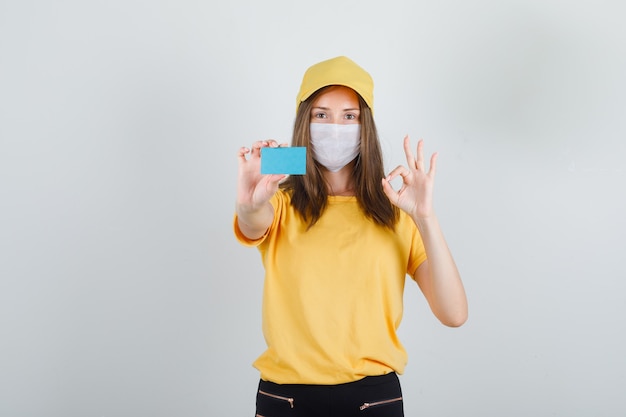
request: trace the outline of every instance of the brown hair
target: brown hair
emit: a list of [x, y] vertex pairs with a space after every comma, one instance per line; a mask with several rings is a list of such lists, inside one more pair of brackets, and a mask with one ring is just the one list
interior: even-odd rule
[[[376, 223], [393, 230], [399, 215], [399, 209], [392, 204], [383, 191], [381, 181], [385, 176], [381, 149], [377, 131], [371, 110], [363, 99], [357, 94], [359, 99], [361, 132], [361, 148], [354, 167], [355, 194], [358, 202], [364, 213]], [[291, 204], [308, 224], [309, 229], [318, 221], [327, 205], [328, 193], [327, 187], [319, 165], [312, 157], [311, 152], [307, 152], [306, 163], [306, 176], [291, 176], [280, 186], [291, 193]], [[314, 101], [325, 88], [321, 88], [300, 104], [295, 119], [291, 146], [303, 146], [310, 150], [310, 112]]]

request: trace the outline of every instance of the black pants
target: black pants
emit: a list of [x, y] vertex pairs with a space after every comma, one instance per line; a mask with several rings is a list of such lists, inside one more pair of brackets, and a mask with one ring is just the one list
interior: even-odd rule
[[334, 385], [277, 384], [267, 381], [260, 380], [256, 401], [256, 417], [404, 417], [401, 388], [398, 377], [394, 372], [386, 375], [369, 377], [350, 383]]

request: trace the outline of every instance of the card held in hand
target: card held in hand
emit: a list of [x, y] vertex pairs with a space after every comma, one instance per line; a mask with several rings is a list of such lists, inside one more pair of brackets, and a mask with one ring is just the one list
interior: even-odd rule
[[261, 149], [261, 174], [275, 174], [304, 175], [306, 172], [306, 147], [279, 147], [275, 148], [265, 147]]

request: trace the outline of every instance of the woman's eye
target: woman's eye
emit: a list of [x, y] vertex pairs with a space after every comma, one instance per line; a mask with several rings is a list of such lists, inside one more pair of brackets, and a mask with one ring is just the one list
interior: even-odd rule
[[317, 113], [313, 116], [316, 118], [321, 119], [326, 118], [326, 114], [324, 113]]
[[352, 114], [346, 114], [346, 119], [351, 120], [355, 120], [357, 118], [356, 115]]

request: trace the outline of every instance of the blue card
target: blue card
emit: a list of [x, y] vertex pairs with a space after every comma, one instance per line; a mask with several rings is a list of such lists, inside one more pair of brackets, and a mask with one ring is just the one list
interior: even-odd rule
[[306, 172], [306, 147], [279, 147], [275, 148], [265, 147], [261, 149], [261, 174], [275, 174], [304, 175]]

